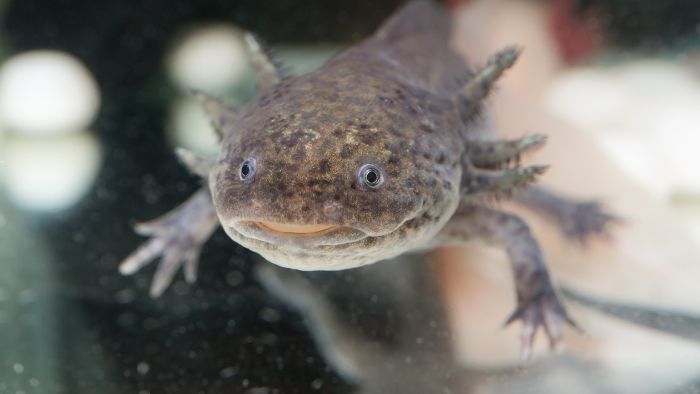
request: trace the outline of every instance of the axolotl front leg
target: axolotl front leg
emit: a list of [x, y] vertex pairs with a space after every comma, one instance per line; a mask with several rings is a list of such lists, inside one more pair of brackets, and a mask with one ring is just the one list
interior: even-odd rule
[[561, 338], [563, 324], [567, 323], [575, 327], [554, 289], [540, 248], [526, 223], [516, 215], [464, 202], [438, 236], [438, 241], [444, 244], [456, 244], [474, 241], [482, 241], [505, 249], [511, 264], [516, 287], [517, 305], [516, 309], [506, 321], [506, 325], [518, 320], [522, 321], [521, 339], [522, 343], [521, 357], [528, 360], [532, 351], [532, 343], [538, 328], [543, 327], [553, 347]]
[[[133, 274], [157, 258], [162, 256], [150, 288], [150, 296], [159, 297], [168, 286], [180, 267], [184, 268], [185, 279], [189, 283], [195, 282], [201, 248], [220, 224], [212, 199], [209, 187], [205, 182], [201, 188], [180, 206], [162, 216], [151, 221], [137, 224], [134, 228], [138, 234], [152, 237], [125, 259], [119, 266], [120, 272], [125, 275]], [[259, 90], [267, 89], [280, 81], [284, 77], [280, 67], [252, 34], [246, 33], [244, 38], [256, 78]], [[221, 141], [238, 115], [236, 111], [226, 105], [220, 100], [194, 89], [191, 93], [196, 97]], [[183, 163], [195, 174], [206, 180], [213, 160], [201, 158], [182, 148], [175, 151]]]
[[152, 237], [125, 259], [119, 267], [121, 273], [127, 275], [134, 273], [158, 257], [162, 256], [150, 288], [150, 296], [159, 297], [167, 287], [180, 267], [184, 268], [185, 278], [188, 283], [193, 283], [196, 279], [199, 256], [201, 248], [218, 226], [219, 221], [212, 202], [208, 187], [202, 187], [184, 203], [166, 214], [151, 221], [137, 224], [135, 228], [138, 234]]

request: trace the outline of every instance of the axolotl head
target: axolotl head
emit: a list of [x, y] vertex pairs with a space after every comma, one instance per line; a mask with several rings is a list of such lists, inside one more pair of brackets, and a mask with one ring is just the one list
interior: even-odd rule
[[443, 144], [439, 138], [431, 138], [412, 112], [405, 112], [408, 93], [397, 87], [354, 88], [358, 81], [328, 80], [306, 76], [284, 81], [258, 96], [227, 126], [221, 152], [210, 173], [209, 181], [215, 206], [222, 225], [232, 239], [278, 265], [301, 270], [335, 270], [355, 267], [394, 256], [419, 246], [436, 234], [456, 208], [460, 174], [459, 153], [454, 144]]

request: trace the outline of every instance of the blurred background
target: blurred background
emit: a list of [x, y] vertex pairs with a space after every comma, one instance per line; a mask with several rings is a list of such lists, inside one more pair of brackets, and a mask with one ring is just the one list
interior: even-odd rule
[[[255, 94], [255, 86], [240, 33], [254, 31], [295, 74], [311, 71], [337, 52], [369, 35], [402, 1], [294, 1], [150, 0], [141, 2], [69, 0], [0, 0], [0, 393], [254, 393], [361, 392], [364, 383], [348, 381], [323, 358], [301, 316], [262, 289], [250, 272], [258, 257], [231, 242], [220, 230], [204, 248], [198, 284], [189, 287], [181, 277], [159, 300], [149, 299], [150, 268], [132, 277], [121, 277], [115, 267], [143, 240], [132, 232], [131, 225], [167, 212], [198, 188], [199, 181], [178, 164], [172, 149], [179, 145], [208, 156], [217, 152], [215, 136], [188, 89], [199, 88], [241, 107]], [[700, 5], [694, 0], [657, 1], [653, 0], [453, 0], [445, 2], [457, 22], [452, 43], [473, 65], [480, 65], [504, 43], [524, 45], [526, 54], [493, 98], [494, 124], [505, 134], [550, 133], [559, 152], [545, 160], [555, 171], [548, 182], [580, 197], [610, 197], [611, 204], [642, 225], [683, 241], [687, 266], [668, 265], [638, 283], [661, 277], [672, 288], [678, 275], [690, 281], [700, 268], [700, 220]], [[411, 324], [431, 323], [436, 353], [447, 342], [457, 355], [456, 363], [475, 370], [513, 367], [513, 354], [498, 348], [475, 349], [458, 334], [480, 325], [487, 334], [498, 330], [492, 323], [482, 324], [473, 309], [464, 322], [442, 309], [472, 310], [452, 298], [442, 267], [434, 277], [449, 291], [430, 289], [439, 305], [425, 306], [425, 315], [397, 315], [410, 301], [404, 293], [370, 278], [382, 277], [371, 268], [310, 276], [342, 315], [343, 324], [356, 328], [364, 338], [410, 354], [392, 339]], [[700, 355], [683, 355], [683, 373], [670, 371], [640, 392], [690, 392], [700, 377]], [[631, 301], [660, 300], [661, 306], [700, 315], [700, 298], [679, 289], [649, 291]], [[589, 269], [585, 275], [565, 266], [560, 276], [569, 283], [596, 283], [601, 295], [615, 297], [618, 281], [605, 286], [608, 271]], [[599, 365], [595, 377], [654, 366], [623, 358]], [[556, 127], [530, 129], [517, 110], [524, 101], [545, 119], [557, 119]], [[502, 380], [489, 380], [478, 374], [454, 392], [505, 390]], [[619, 392], [630, 380], [620, 379], [614, 386], [594, 386], [579, 392]], [[591, 157], [577, 141], [556, 130], [573, 130], [597, 152]], [[506, 380], [513, 391], [529, 381], [517, 372]], [[589, 377], [576, 365], [564, 371], [579, 376], [579, 385]], [[655, 210], [633, 208], [624, 202], [644, 200]], [[425, 257], [435, 263], [455, 259], [449, 253]], [[567, 162], [576, 161], [575, 172], [556, 172]], [[436, 394], [445, 390], [442, 378], [433, 376]], [[665, 254], [640, 253], [668, 264]], [[559, 393], [574, 379], [550, 386]], [[635, 276], [626, 275], [626, 286], [637, 286]], [[500, 290], [510, 298], [510, 283]]]

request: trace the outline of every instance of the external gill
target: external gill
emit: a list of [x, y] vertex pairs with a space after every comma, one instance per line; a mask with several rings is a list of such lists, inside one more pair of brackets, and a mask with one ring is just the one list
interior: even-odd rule
[[517, 59], [520, 53], [520, 49], [515, 47], [508, 47], [493, 55], [486, 64], [475, 73], [473, 77], [468, 80], [463, 88], [457, 92], [456, 99], [460, 102], [461, 114], [461, 118], [466, 121], [472, 118], [478, 111], [483, 101], [489, 94], [492, 90], [496, 82], [508, 68], [512, 66]]
[[247, 32], [244, 36], [244, 40], [246, 44], [258, 85], [258, 91], [262, 91], [277, 84], [285, 77], [286, 71], [284, 66], [274, 58], [270, 49], [262, 45], [254, 34]]
[[179, 147], [175, 149], [176, 155], [183, 165], [192, 173], [202, 178], [206, 178], [214, 162], [214, 158], [206, 158], [184, 148]]
[[[272, 58], [269, 50], [262, 45], [260, 43], [252, 33], [245, 33], [244, 38], [259, 88], [260, 92], [280, 82], [284, 78], [283, 66]], [[197, 99], [211, 123], [220, 141], [222, 140], [224, 135], [231, 131], [225, 128], [229, 125], [234, 124], [237, 116], [237, 111], [224, 103], [223, 101], [200, 90], [192, 88], [191, 92]]]
[[470, 165], [462, 176], [462, 191], [464, 195], [486, 196], [498, 198], [508, 196], [517, 190], [526, 186], [534, 181], [536, 177], [544, 172], [549, 166], [534, 166], [495, 170], [483, 169]]
[[237, 111], [225, 104], [222, 100], [196, 89], [192, 89], [191, 92], [199, 102], [200, 104], [216, 133], [219, 141], [223, 139], [224, 135], [230, 131], [225, 129], [229, 125], [234, 124], [235, 120], [237, 117]]
[[526, 152], [542, 146], [546, 140], [546, 136], [542, 135], [533, 135], [511, 140], [500, 140], [492, 141], [474, 140], [469, 142], [466, 146], [466, 154], [474, 165], [481, 168], [504, 168], [512, 161], [518, 162], [521, 155]]

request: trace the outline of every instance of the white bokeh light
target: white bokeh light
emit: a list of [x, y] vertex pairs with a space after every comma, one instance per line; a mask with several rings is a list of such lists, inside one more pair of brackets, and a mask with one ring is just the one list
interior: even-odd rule
[[14, 136], [6, 138], [0, 150], [2, 161], [0, 168], [8, 197], [17, 205], [25, 209], [39, 211], [52, 211], [66, 208], [77, 202], [90, 188], [97, 174], [101, 158], [101, 151], [97, 139], [86, 131], [63, 136], [51, 137]]
[[233, 85], [243, 77], [248, 69], [248, 60], [247, 51], [240, 30], [228, 25], [213, 25], [194, 30], [178, 43], [169, 58], [168, 68], [173, 79], [184, 89], [199, 88], [210, 92], [221, 91]]
[[700, 82], [688, 68], [670, 61], [639, 59], [614, 66], [582, 68], [566, 71], [555, 80], [547, 95], [546, 104], [552, 112], [582, 129], [593, 133], [609, 154], [628, 174], [651, 192], [662, 198], [668, 198], [679, 195], [689, 198], [700, 198], [700, 184], [697, 180], [700, 169], [700, 156], [696, 153], [700, 142]]
[[200, 105], [194, 97], [190, 95], [186, 95], [174, 101], [171, 105], [169, 127], [169, 138], [172, 146], [177, 147], [182, 147], [205, 156], [213, 156], [217, 154], [219, 149], [217, 137], [214, 130]]
[[96, 115], [100, 100], [98, 87], [92, 75], [82, 63], [67, 53], [51, 50], [39, 50], [21, 53], [10, 58], [0, 66], [0, 122], [8, 131], [30, 134], [52, 134], [78, 131], [87, 128]]

